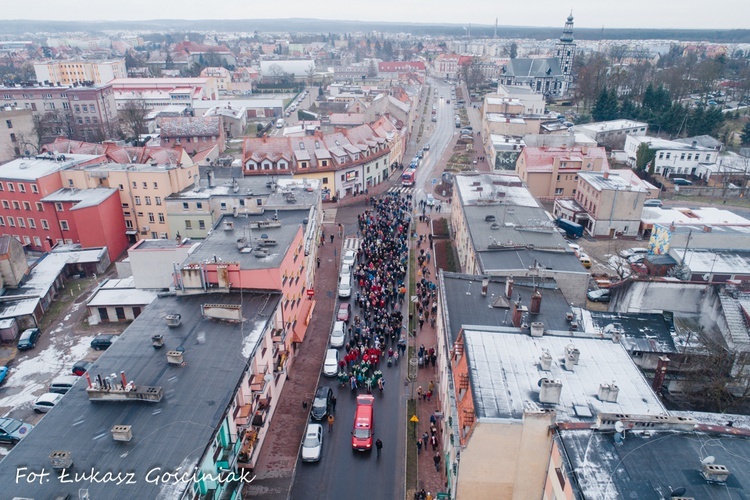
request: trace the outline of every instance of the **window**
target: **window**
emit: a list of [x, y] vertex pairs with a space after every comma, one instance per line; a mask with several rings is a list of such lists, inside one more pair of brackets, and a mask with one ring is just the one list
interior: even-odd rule
[[161, 205], [162, 203], [161, 197], [157, 197], [159, 196], [155, 197], [155, 204], [157, 205]]
[[147, 184], [147, 182], [142, 182], [143, 189], [148, 189]]
[[256, 201], [256, 205], [258, 206], [262, 206], [262, 202], [263, 203], [261, 198], [257, 198]]
[[22, 228], [25, 228], [26, 226], [25, 220], [21, 217], [18, 217], [18, 226]]
[[13, 209], [18, 210], [20, 210], [20, 206], [19, 202], [14, 200], [13, 202], [12, 200]]
[[126, 229], [133, 229], [133, 222], [131, 220], [127, 220], [125, 221]]
[[206, 221], [202, 220], [203, 219], [199, 220], [199, 229], [204, 230], [206, 229], [205, 222]]
[[7, 217], [8, 223], [8, 225], [11, 227], [16, 227], [15, 220], [13, 217], [9, 216]]
[[16, 136], [15, 133], [10, 133], [10, 141], [14, 143], [17, 142]]
[[158, 189], [158, 184], [157, 182], [153, 182], [153, 187], [154, 189]]
[[27, 236], [23, 236], [24, 244], [25, 245], [30, 245], [31, 243], [31, 241], [29, 237]]
[[155, 222], [155, 218], [154, 213], [148, 213], [148, 219], [150, 223], [154, 223]]
[[133, 181], [132, 184], [133, 189], [136, 189], [137, 187], [137, 182], [135, 181]]
[[39, 247], [41, 247], [41, 242], [40, 238], [35, 236], [34, 238], [33, 236], [34, 246]]
[[667, 152], [666, 155], [666, 159], [670, 159], [671, 155], [671, 152]]
[[57, 202], [56, 201], [55, 206], [57, 212], [61, 212], [64, 211], [63, 204], [59, 202]]
[[141, 200], [139, 196], [135, 196], [135, 205], [141, 205]]
[[159, 223], [165, 223], [165, 218], [163, 213], [158, 213]]
[[32, 193], [38, 193], [38, 186], [35, 184], [31, 184], [31, 189]]
[[45, 230], [49, 230], [49, 225], [47, 220], [43, 219], [41, 220], [42, 228]]
[[29, 202], [25, 201], [24, 200], [23, 205], [25, 210], [30, 211], [31, 211], [31, 206]]
[[60, 222], [60, 226], [61, 230], [66, 231], [70, 230], [69, 229], [69, 226], [67, 221], [65, 220], [61, 220]]
[[37, 211], [41, 211], [40, 212], [44, 211], [44, 206], [41, 202], [37, 202], [35, 203]]
[[202, 209], [202, 202], [196, 202], [196, 207], [198, 210]]
[[0, 191], [4, 191], [4, 186], [2, 182], [0, 182]]
[[139, 217], [139, 218], [144, 216], [144, 213], [142, 212], [137, 212], [137, 217]]
[[6, 124], [9, 129], [13, 128], [12, 121], [13, 120], [6, 120]]
[[220, 205], [220, 209], [223, 210], [227, 210], [227, 206], [226, 202], [221, 202]]
[[559, 195], [563, 194], [563, 188], [556, 188], [555, 191], [555, 195]]
[[151, 198], [150, 196], [146, 196], [145, 199], [145, 204], [147, 205], [151, 205]]
[[0, 216], [0, 226], [3, 227], [6, 225], [5, 222], [5, 221], [4, 217]]
[[681, 153], [680, 160], [685, 160], [685, 153]]
[[183, 202], [183, 210], [187, 211], [188, 209], [189, 211], [189, 203], [185, 202]]
[[8, 191], [13, 192], [15, 192], [15, 188], [14, 184], [10, 183], [7, 183]]
[[188, 230], [192, 230], [192, 221], [190, 220], [185, 220], [185, 229]]
[[8, 209], [10, 208], [9, 203], [7, 200], [2, 200], [2, 204], [3, 208]]
[[18, 186], [19, 192], [21, 192], [25, 193], [26, 191], [25, 184], [21, 183], [19, 183]]

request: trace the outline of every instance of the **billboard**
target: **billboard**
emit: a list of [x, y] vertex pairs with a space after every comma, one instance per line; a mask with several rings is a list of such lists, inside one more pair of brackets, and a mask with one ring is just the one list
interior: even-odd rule
[[494, 170], [515, 171], [517, 158], [520, 154], [520, 151], [498, 151], [495, 157]]

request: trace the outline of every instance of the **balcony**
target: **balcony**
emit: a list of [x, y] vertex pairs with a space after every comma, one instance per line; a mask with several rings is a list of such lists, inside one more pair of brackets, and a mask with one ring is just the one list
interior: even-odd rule
[[261, 427], [265, 425], [266, 421], [270, 409], [271, 397], [263, 399], [260, 399], [256, 408], [253, 415], [252, 424], [255, 427]]
[[274, 374], [284, 373], [285, 371], [288, 360], [288, 355], [287, 351], [279, 349], [278, 352], [274, 358], [273, 367], [274, 365]]
[[274, 329], [271, 331], [271, 335], [273, 343], [283, 345], [286, 339], [286, 330], [282, 328], [280, 329]]
[[244, 433], [242, 440], [242, 445], [239, 452], [238, 457], [238, 463], [249, 463], [254, 452], [256, 443], [258, 438], [258, 431], [255, 429], [247, 429]]

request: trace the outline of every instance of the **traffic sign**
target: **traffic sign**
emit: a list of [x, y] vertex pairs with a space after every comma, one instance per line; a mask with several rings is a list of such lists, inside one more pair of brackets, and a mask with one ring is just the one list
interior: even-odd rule
[[416, 415], [413, 415], [410, 420], [410, 422], [417, 423], [420, 421]]
[[313, 297], [315, 294], [314, 289], [308, 289], [306, 292], [308, 297]]
[[438, 182], [437, 178], [433, 178], [432, 180], [432, 184], [433, 186], [437, 184]]

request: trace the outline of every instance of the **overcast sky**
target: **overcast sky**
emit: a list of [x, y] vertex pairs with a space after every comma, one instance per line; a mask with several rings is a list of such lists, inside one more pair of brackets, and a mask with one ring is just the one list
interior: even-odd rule
[[573, 10], [576, 26], [595, 28], [671, 28], [718, 29], [750, 29], [750, 1], [746, 0], [571, 0], [567, 2], [555, 0], [510, 1], [488, 0], [278, 0], [128, 0], [117, 2], [110, 0], [1, 0], [0, 19], [95, 20], [204, 19], [259, 19], [301, 17], [305, 18], [397, 22], [478, 24], [493, 25], [497, 16], [499, 25], [528, 26], [562, 26], [570, 10]]

